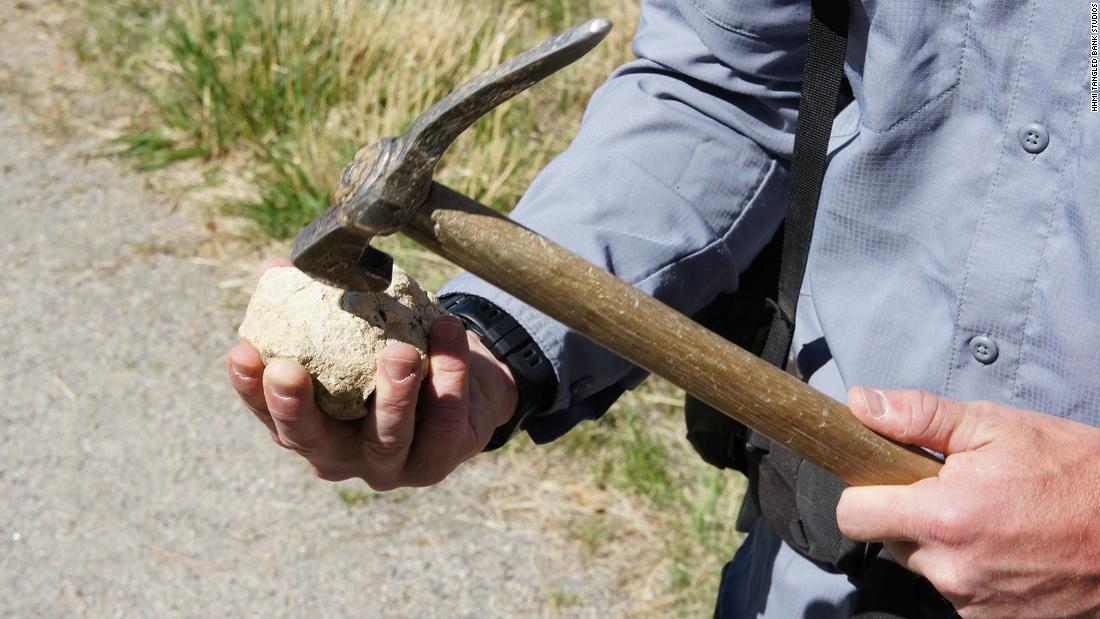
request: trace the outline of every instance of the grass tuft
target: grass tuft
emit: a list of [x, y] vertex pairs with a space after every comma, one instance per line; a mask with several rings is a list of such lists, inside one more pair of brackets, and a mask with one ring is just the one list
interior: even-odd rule
[[509, 211], [540, 169], [565, 146], [577, 127], [589, 95], [629, 53], [629, 39], [637, 8], [625, 0], [555, 1], [462, 0], [445, 4], [426, 0], [300, 0], [184, 0], [174, 3], [145, 0], [88, 0], [88, 25], [77, 46], [82, 55], [142, 92], [151, 112], [125, 139], [141, 140], [139, 165], [164, 166], [184, 158], [205, 157], [214, 165], [234, 154], [243, 154], [254, 197], [236, 205], [236, 211], [251, 217], [269, 236], [288, 237], [327, 204], [338, 174], [358, 147], [404, 131], [410, 121], [465, 80], [540, 41], [593, 15], [604, 14], [619, 22], [615, 33], [593, 55], [494, 111], [463, 136], [441, 166], [436, 178], [496, 208]]
[[337, 496], [343, 504], [350, 508], [354, 508], [364, 506], [381, 495], [379, 493], [369, 489], [352, 488], [341, 486], [336, 489]]
[[283, 146], [276, 146], [267, 153], [267, 164], [257, 178], [255, 197], [229, 206], [229, 210], [244, 214], [250, 217], [263, 233], [276, 238], [287, 238], [293, 236], [308, 223], [327, 209], [330, 204], [330, 193], [314, 183], [307, 168], [295, 156], [293, 152]]
[[577, 593], [562, 591], [555, 591], [550, 593], [550, 600], [552, 605], [559, 610], [579, 605], [582, 601], [582, 599]]
[[131, 160], [135, 168], [141, 171], [148, 171], [160, 169], [184, 160], [207, 157], [209, 153], [206, 149], [197, 146], [181, 147], [176, 139], [169, 137], [162, 128], [129, 131], [112, 140], [111, 144], [117, 148], [112, 154], [121, 158]]

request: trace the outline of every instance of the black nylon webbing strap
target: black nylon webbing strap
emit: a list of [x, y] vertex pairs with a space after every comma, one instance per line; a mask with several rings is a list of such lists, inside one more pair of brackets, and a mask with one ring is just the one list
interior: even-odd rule
[[825, 169], [828, 144], [841, 86], [847, 42], [848, 6], [845, 0], [812, 0], [804, 75], [793, 154], [787, 217], [784, 226], [783, 245], [775, 313], [762, 356], [766, 361], [781, 368], [785, 367], [792, 340], [797, 301], [805, 272]]

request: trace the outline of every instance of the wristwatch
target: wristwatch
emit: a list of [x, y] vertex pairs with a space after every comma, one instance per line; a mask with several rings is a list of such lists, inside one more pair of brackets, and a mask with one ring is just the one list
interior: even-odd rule
[[497, 428], [484, 451], [494, 450], [502, 446], [518, 431], [525, 428], [525, 424], [530, 417], [543, 413], [551, 404], [557, 389], [557, 379], [551, 364], [532, 337], [513, 317], [493, 303], [481, 297], [460, 293], [453, 293], [440, 298], [443, 308], [461, 319], [468, 330], [474, 331], [489, 350], [509, 368], [517, 387], [518, 398], [515, 412], [510, 420]]

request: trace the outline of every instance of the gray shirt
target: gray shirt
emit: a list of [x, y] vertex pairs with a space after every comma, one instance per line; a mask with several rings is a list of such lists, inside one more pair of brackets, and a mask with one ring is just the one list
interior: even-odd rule
[[[921, 389], [963, 400], [983, 399], [1100, 425], [1100, 291], [1100, 133], [1090, 55], [1090, 5], [1085, 2], [906, 0], [853, 2], [846, 70], [857, 100], [838, 117], [798, 315], [794, 352], [813, 342], [828, 353], [811, 369], [810, 384], [839, 400], [850, 385]], [[690, 316], [720, 293], [736, 289], [739, 275], [775, 231], [784, 214], [810, 2], [797, 0], [646, 0], [634, 47], [638, 60], [621, 67], [593, 97], [576, 140], [535, 181], [514, 213], [516, 219]], [[600, 416], [621, 391], [635, 386], [645, 374], [585, 338], [466, 273], [444, 288], [489, 297], [526, 326], [553, 364], [560, 384], [551, 413], [532, 422], [529, 432], [536, 441], [551, 441], [581, 420]], [[744, 578], [744, 614], [786, 618], [825, 601], [844, 615], [852, 589], [844, 578], [830, 577], [759, 529], [747, 543], [757, 571], [772, 565], [772, 578]]]

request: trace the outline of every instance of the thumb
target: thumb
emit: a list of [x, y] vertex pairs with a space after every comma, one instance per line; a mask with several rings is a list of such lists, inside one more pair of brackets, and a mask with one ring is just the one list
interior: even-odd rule
[[963, 403], [924, 392], [912, 390], [896, 391], [883, 391], [856, 386], [848, 392], [848, 403], [853, 412], [862, 423], [876, 432], [899, 442], [931, 449], [945, 455], [963, 451], [972, 451], [988, 443], [993, 438], [986, 405], [979, 403]]

